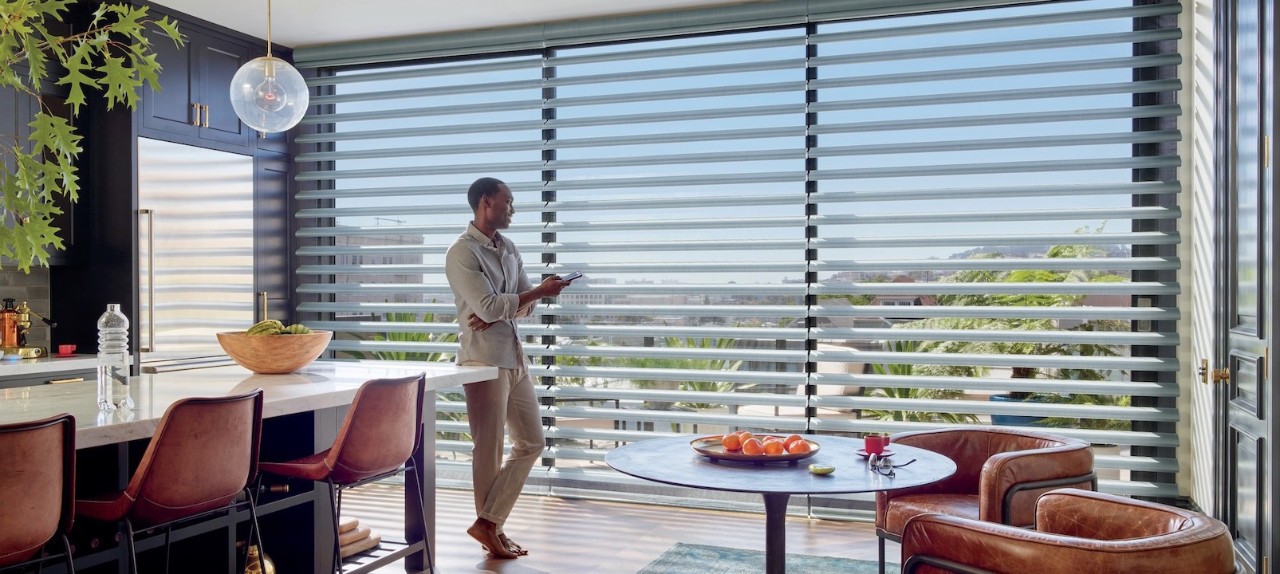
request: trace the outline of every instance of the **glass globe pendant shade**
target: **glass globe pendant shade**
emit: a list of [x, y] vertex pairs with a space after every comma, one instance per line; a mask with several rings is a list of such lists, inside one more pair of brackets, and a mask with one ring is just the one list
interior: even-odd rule
[[285, 61], [268, 55], [256, 58], [243, 65], [232, 78], [230, 89], [231, 104], [237, 116], [252, 129], [268, 133], [285, 131], [296, 125], [303, 117], [309, 104], [309, 94], [305, 81], [299, 72]]

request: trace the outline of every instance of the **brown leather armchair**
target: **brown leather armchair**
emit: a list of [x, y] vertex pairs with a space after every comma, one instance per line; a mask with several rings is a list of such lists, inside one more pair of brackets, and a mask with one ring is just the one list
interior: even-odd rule
[[1060, 489], [1041, 496], [1036, 505], [1036, 528], [1032, 530], [936, 514], [921, 515], [908, 520], [902, 538], [903, 574], [934, 574], [944, 572], [967, 574], [988, 574], [1032, 572], [1049, 574], [1089, 572], [1095, 574], [1229, 574], [1235, 571], [1232, 539], [1224, 524], [1201, 513], [1118, 496], [1075, 489]]
[[957, 465], [956, 473], [944, 480], [920, 487], [876, 492], [876, 529], [878, 538], [880, 573], [884, 573], [885, 539], [900, 541], [904, 526], [909, 519], [920, 514], [935, 513], [1024, 527], [1033, 526], [1035, 502], [1040, 495], [1050, 490], [1066, 487], [1096, 489], [1092, 450], [1087, 442], [1042, 432], [1006, 429], [997, 427], [963, 427], [896, 434], [891, 442], [931, 450], [950, 457]]

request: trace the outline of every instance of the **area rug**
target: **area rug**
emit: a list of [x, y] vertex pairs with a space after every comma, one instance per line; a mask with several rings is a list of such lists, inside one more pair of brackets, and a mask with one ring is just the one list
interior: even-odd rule
[[[765, 553], [761, 551], [692, 544], [677, 543], [636, 574], [759, 574], [765, 570]], [[875, 574], [879, 571], [877, 562], [834, 557], [799, 554], [786, 554], [786, 569], [788, 573], [807, 574]], [[886, 573], [897, 574], [899, 569], [897, 564], [886, 564]]]

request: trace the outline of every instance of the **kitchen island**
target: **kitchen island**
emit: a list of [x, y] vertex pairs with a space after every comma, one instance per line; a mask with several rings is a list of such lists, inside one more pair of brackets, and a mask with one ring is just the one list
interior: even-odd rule
[[[176, 371], [130, 377], [130, 393], [137, 407], [129, 411], [98, 413], [94, 381], [4, 389], [0, 389], [0, 424], [27, 421], [68, 412], [76, 417], [77, 475], [78, 496], [101, 490], [122, 488], [168, 405], [186, 397], [235, 395], [261, 387], [264, 391], [262, 460], [284, 460], [317, 452], [330, 445], [359, 386], [366, 380], [426, 374], [427, 396], [424, 405], [422, 448], [413, 457], [421, 464], [435, 459], [434, 391], [497, 377], [495, 367], [460, 367], [445, 363], [369, 361], [318, 361], [299, 371], [283, 375], [258, 375], [238, 366]], [[279, 573], [321, 571], [331, 553], [331, 510], [327, 508], [327, 494], [310, 483], [278, 482], [261, 495], [259, 511], [265, 549], [275, 559]], [[421, 493], [407, 488], [406, 511], [415, 504], [425, 505], [428, 525], [418, 524], [417, 512], [406, 512], [407, 569], [421, 569], [427, 563], [421, 540], [434, 540], [434, 465], [418, 464], [424, 479]], [[91, 552], [83, 548], [87, 542], [77, 545], [77, 572], [113, 571], [123, 552], [110, 542]], [[223, 536], [209, 536], [217, 527], [191, 528], [190, 539], [201, 547], [216, 544], [232, 547], [243, 535], [247, 512], [223, 525]], [[209, 571], [231, 571], [231, 564], [210, 567]], [[176, 567], [175, 571], [197, 571], [193, 564], [191, 568]], [[156, 545], [139, 545], [140, 553]], [[182, 534], [175, 531], [175, 541], [181, 542]]]

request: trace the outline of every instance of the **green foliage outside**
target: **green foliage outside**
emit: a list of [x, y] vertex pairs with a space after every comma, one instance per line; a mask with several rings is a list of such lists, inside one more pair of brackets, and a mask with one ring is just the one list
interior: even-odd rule
[[[1122, 350], [1113, 345], [1045, 343], [1000, 341], [996, 342], [950, 341], [916, 341], [915, 351], [929, 353], [962, 353], [967, 354], [1112, 357], [1120, 355]], [[1090, 271], [1018, 270], [1005, 272], [980, 270], [959, 272], [941, 280], [945, 282], [968, 283], [1047, 283], [1082, 282], [1125, 282], [1128, 278], [1111, 273]], [[1049, 319], [1023, 318], [945, 318], [924, 319], [897, 324], [893, 327], [903, 329], [1060, 331], [1057, 320]], [[959, 294], [937, 296], [938, 305], [979, 306], [1067, 307], [1077, 305], [1084, 296], [1056, 294]], [[1014, 398], [1050, 402], [1098, 405], [1129, 406], [1130, 396], [1077, 394], [1067, 395], [1021, 392], [1010, 393]], [[1012, 378], [1044, 378], [1097, 381], [1109, 380], [1110, 371], [1097, 369], [1056, 369], [1048, 372], [1028, 367], [1013, 367]], [[991, 369], [981, 366], [953, 365], [907, 365], [915, 375], [985, 377]], [[1076, 428], [1129, 429], [1130, 421], [1120, 420], [1050, 418], [1045, 420], [1046, 425]], [[1096, 246], [1062, 245], [1050, 248], [1045, 257], [1051, 259], [1095, 257], [1101, 254]], [[1069, 329], [1073, 331], [1127, 331], [1130, 323], [1121, 320], [1091, 320]], [[998, 254], [984, 254], [979, 257], [998, 257]]]
[[[661, 358], [637, 357], [635, 358], [621, 358], [610, 361], [615, 366], [622, 366], [646, 369], [669, 369], [711, 371], [737, 371], [741, 366], [743, 361], [709, 358]], [[635, 388], [677, 390], [699, 392], [732, 392], [735, 384], [727, 382], [705, 381], [683, 381], [656, 379], [634, 379], [630, 382]], [[727, 338], [666, 337], [662, 339], [664, 347], [671, 348], [700, 349], [730, 349], [736, 347], [737, 339]], [[679, 402], [674, 404], [682, 408], [697, 409], [710, 409], [723, 406], [719, 404], [695, 402]], [[671, 407], [672, 403], [650, 401], [646, 404], [646, 408], [665, 410]]]
[[[977, 423], [977, 415], [960, 413], [865, 409], [863, 415], [872, 418], [888, 421], [939, 422], [954, 424]], [[957, 390], [902, 387], [883, 387], [870, 389], [869, 396], [896, 399], [960, 399], [964, 392]], [[909, 376], [914, 374], [916, 368], [913, 364], [897, 363], [893, 364], [871, 364], [873, 372], [878, 375]], [[909, 353], [917, 351], [917, 343], [913, 341], [894, 341], [889, 344], [893, 352]]]
[[[0, 225], [0, 256], [14, 259], [21, 270], [28, 273], [32, 264], [46, 265], [51, 250], [65, 247], [53, 219], [62, 212], [55, 202], [65, 197], [73, 202], [78, 199], [79, 185], [75, 158], [82, 150], [81, 137], [72, 121], [87, 103], [89, 92], [100, 92], [108, 110], [119, 104], [134, 110], [144, 81], [158, 92], [160, 67], [152, 50], [149, 29], [159, 29], [178, 45], [184, 44], [176, 22], [167, 18], [149, 19], [147, 7], [122, 4], [99, 4], [84, 30], [64, 35], [50, 31], [50, 25], [68, 21], [73, 0], [9, 0], [0, 4], [0, 89], [9, 89], [40, 103], [31, 121], [26, 141], [16, 138], [0, 143], [5, 169], [0, 179], [3, 196], [3, 221]], [[51, 84], [66, 88], [71, 119], [52, 113], [41, 97], [41, 86]]]

